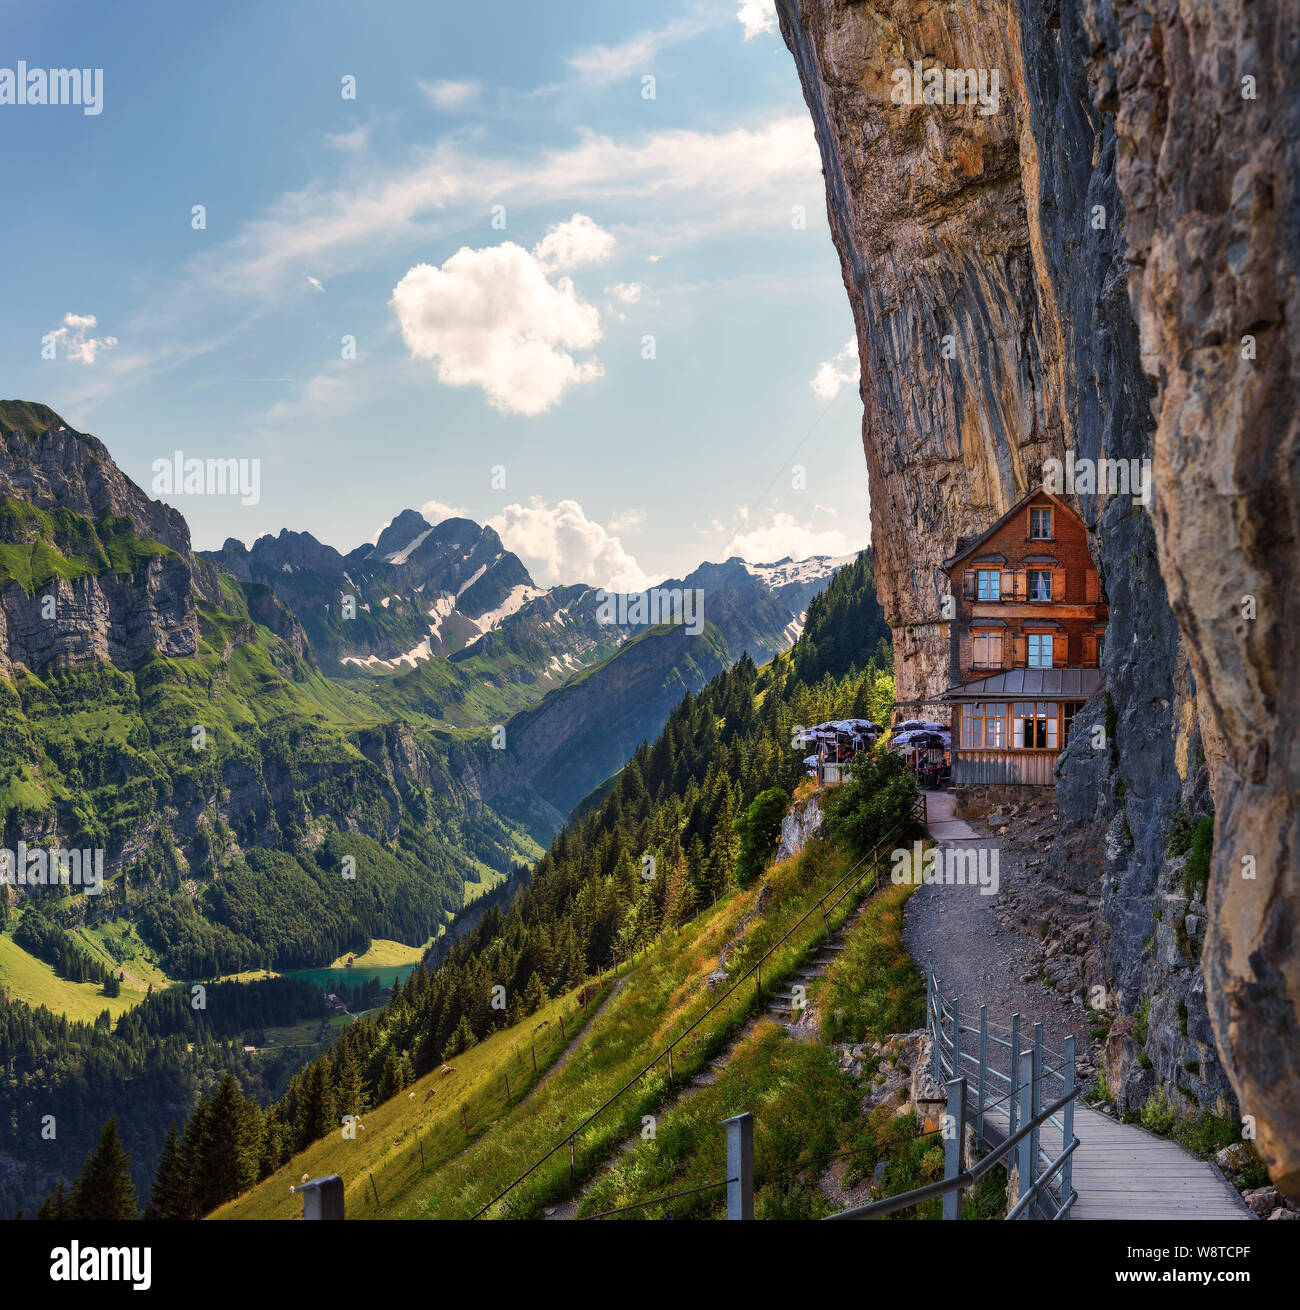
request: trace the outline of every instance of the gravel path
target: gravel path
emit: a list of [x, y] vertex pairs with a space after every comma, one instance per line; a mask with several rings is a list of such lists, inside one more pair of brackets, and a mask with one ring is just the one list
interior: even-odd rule
[[[1038, 942], [1033, 937], [1002, 922], [997, 913], [999, 900], [1033, 875], [1026, 872], [1024, 852], [989, 830], [980, 820], [970, 820], [976, 838], [941, 842], [944, 847], [985, 847], [999, 851], [999, 894], [984, 896], [978, 886], [921, 885], [908, 900], [905, 913], [904, 941], [922, 971], [930, 953], [945, 997], [960, 999], [963, 1021], [977, 1024], [979, 1007], [986, 1004], [990, 1023], [1009, 1029], [1013, 1013], [1020, 1012], [1022, 1033], [1031, 1041], [1034, 1021], [1043, 1022], [1045, 1046], [1063, 1052], [1066, 1034], [1074, 1034], [1077, 1054], [1086, 1058], [1092, 1049], [1086, 1007], [1074, 1004], [1041, 981], [1031, 960]], [[1034, 973], [1030, 981], [1021, 981], [1024, 974]]]

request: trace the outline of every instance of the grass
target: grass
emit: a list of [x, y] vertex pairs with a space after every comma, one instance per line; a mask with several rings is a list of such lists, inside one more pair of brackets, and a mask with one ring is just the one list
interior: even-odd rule
[[815, 989], [823, 1041], [834, 1042], [860, 1042], [918, 1028], [924, 1023], [924, 982], [902, 941], [904, 906], [915, 887], [908, 885], [888, 885], [873, 899], [845, 940], [845, 946]]
[[54, 1013], [65, 1015], [71, 1021], [94, 1022], [105, 1009], [114, 1019], [144, 999], [148, 981], [137, 983], [129, 977], [122, 982], [120, 995], [114, 998], [106, 997], [98, 983], [76, 983], [59, 977], [51, 965], [33, 956], [16, 943], [9, 933], [0, 934], [0, 984], [12, 1000], [22, 1001], [34, 1007], [45, 1006]]
[[[736, 1047], [716, 1082], [696, 1090], [659, 1120], [654, 1138], [641, 1141], [602, 1175], [583, 1200], [578, 1214], [594, 1215], [652, 1197], [706, 1186], [726, 1179], [725, 1133], [720, 1120], [748, 1111], [754, 1115], [755, 1218], [770, 1219], [815, 1219], [838, 1208], [823, 1195], [817, 1183], [841, 1141], [858, 1124], [860, 1092], [825, 1045], [791, 1041], [777, 1023], [764, 1019]], [[637, 1209], [622, 1217], [640, 1219], [721, 1218], [725, 1213], [725, 1187]]]
[[[344, 1179], [346, 1212], [349, 1218], [390, 1217], [376, 1211], [371, 1179], [385, 1208], [422, 1180], [447, 1176], [456, 1158], [468, 1153], [501, 1118], [517, 1110], [519, 1099], [540, 1081], [585, 1019], [574, 992], [553, 1000], [521, 1024], [493, 1036], [453, 1059], [454, 1074], [444, 1077], [436, 1070], [388, 1101], [359, 1116], [362, 1126], [353, 1140], [345, 1140], [340, 1132], [313, 1144], [256, 1187], [212, 1214], [213, 1219], [290, 1219], [301, 1213], [301, 1200], [288, 1189], [307, 1177], [336, 1173]], [[533, 1074], [531, 1045], [535, 1042], [539, 1067]], [[511, 1103], [505, 1103], [505, 1076], [511, 1083]], [[587, 1015], [599, 1004], [599, 996], [588, 1003]]]
[[[768, 871], [759, 884], [730, 896], [678, 931], [668, 931], [658, 945], [623, 973], [623, 983], [570, 1059], [534, 1091], [526, 1106], [505, 1103], [499, 1078], [502, 1051], [522, 1042], [537, 1016], [454, 1059], [458, 1080], [489, 1059], [488, 1072], [474, 1075], [483, 1095], [468, 1097], [472, 1141], [466, 1143], [457, 1109], [448, 1123], [428, 1123], [456, 1148], [453, 1152], [425, 1137], [425, 1171], [412, 1153], [415, 1120], [390, 1120], [404, 1102], [417, 1107], [438, 1076], [420, 1081], [414, 1103], [404, 1094], [375, 1111], [386, 1143], [394, 1130], [407, 1130], [405, 1153], [389, 1151], [374, 1167], [380, 1202], [361, 1200], [369, 1182], [341, 1168], [355, 1143], [319, 1143], [275, 1177], [221, 1213], [239, 1217], [270, 1217], [291, 1212], [284, 1200], [291, 1177], [330, 1170], [341, 1173], [349, 1184], [349, 1215], [360, 1218], [465, 1218], [472, 1215], [644, 1068], [649, 1059], [709, 1008], [723, 990], [711, 991], [703, 983], [742, 917], [751, 910], [763, 884], [769, 888], [764, 912], [729, 959], [733, 979], [745, 971], [757, 953], [788, 930], [847, 870], [846, 857], [816, 844], [798, 856]], [[618, 1147], [673, 1094], [664, 1064], [647, 1075], [576, 1138], [572, 1178], [567, 1148], [558, 1150], [491, 1213], [503, 1217], [534, 1216], [600, 1170]], [[743, 985], [674, 1051], [677, 1087], [723, 1049], [758, 1007], [753, 988]], [[825, 938], [820, 915], [762, 966], [765, 995]], [[554, 1040], [545, 1028], [538, 1040], [539, 1069], [545, 1063], [542, 1039]], [[510, 1066], [531, 1078], [531, 1061]], [[481, 1113], [492, 1130], [480, 1132], [475, 1117]], [[837, 917], [851, 912], [847, 901]]]
[[343, 969], [351, 965], [356, 968], [370, 967], [375, 968], [392, 967], [418, 963], [435, 939], [431, 937], [425, 944], [412, 946], [391, 939], [373, 939], [368, 950], [360, 954], [350, 953], [338, 956], [328, 967], [332, 969]]

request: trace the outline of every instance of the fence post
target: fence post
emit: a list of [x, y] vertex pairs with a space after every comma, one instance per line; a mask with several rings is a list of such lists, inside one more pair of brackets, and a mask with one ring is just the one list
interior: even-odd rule
[[341, 1177], [336, 1174], [313, 1179], [296, 1189], [302, 1194], [303, 1205], [302, 1218], [306, 1220], [344, 1220], [344, 1186]]
[[1012, 1017], [1012, 1030], [1010, 1050], [1008, 1112], [1008, 1136], [1014, 1135], [1017, 1128], [1017, 1116], [1019, 1100], [1020, 1080], [1020, 1014], [1015, 1012]]
[[[967, 1115], [967, 1085], [965, 1077], [958, 1077], [947, 1083], [947, 1111], [945, 1117], [945, 1179], [950, 1180], [958, 1176], [963, 1170], [964, 1129]], [[957, 1220], [960, 1216], [961, 1188], [955, 1188], [943, 1196], [942, 1219], [947, 1220]]]
[[[1019, 1123], [1022, 1128], [1033, 1115], [1033, 1071], [1035, 1056], [1031, 1048], [1020, 1053], [1019, 1084]], [[1017, 1149], [1018, 1161], [1018, 1200], [1024, 1197], [1032, 1185], [1034, 1172], [1034, 1139], [1036, 1134], [1031, 1132], [1020, 1143]], [[1021, 1219], [1028, 1219], [1032, 1206], [1026, 1206], [1021, 1213]]]
[[952, 1076], [955, 1080], [963, 1075], [960, 1064], [960, 1005], [959, 998], [954, 996], [952, 1007], [953, 1036], [952, 1043]]
[[977, 1095], [976, 1137], [982, 1143], [983, 1137], [987, 1084], [987, 1040], [988, 1034], [987, 1005], [980, 1007], [979, 1061]]
[[[1041, 1021], [1035, 1023], [1034, 1030], [1033, 1063], [1033, 1082], [1031, 1100], [1031, 1109], [1032, 1117], [1036, 1118], [1045, 1103], [1042, 1088], [1044, 1064], [1043, 1055], [1043, 1036]], [[1030, 1135], [1032, 1167], [1035, 1176], [1040, 1172], [1040, 1128], [1035, 1127]]]
[[[1072, 1033], [1065, 1040], [1065, 1062], [1063, 1094], [1067, 1095], [1075, 1090], [1075, 1064], [1074, 1037]], [[1067, 1150], [1074, 1141], [1074, 1100], [1070, 1099], [1065, 1105], [1063, 1115], [1062, 1149]], [[1069, 1199], [1072, 1193], [1072, 1165], [1073, 1155], [1067, 1157], [1062, 1168], [1062, 1201], [1068, 1206], [1063, 1217], [1067, 1219], [1071, 1217], [1072, 1209], [1069, 1205]]]
[[575, 1141], [574, 1136], [572, 1133], [569, 1138], [569, 1150], [570, 1170], [571, 1180], [575, 1172]]
[[727, 1220], [753, 1220], [753, 1119], [751, 1113], [746, 1112], [722, 1121], [727, 1130]]

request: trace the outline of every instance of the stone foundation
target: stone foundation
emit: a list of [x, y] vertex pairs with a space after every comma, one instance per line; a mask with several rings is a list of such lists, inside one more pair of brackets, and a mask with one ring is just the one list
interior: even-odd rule
[[1039, 802], [1053, 803], [1055, 799], [1055, 788], [1051, 786], [1027, 784], [970, 784], [951, 788], [955, 801], [955, 817], [960, 818], [981, 818], [992, 809], [1000, 805]]

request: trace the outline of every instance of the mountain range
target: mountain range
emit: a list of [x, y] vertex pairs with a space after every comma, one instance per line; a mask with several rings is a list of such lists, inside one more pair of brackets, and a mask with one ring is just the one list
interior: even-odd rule
[[[74, 932], [125, 924], [120, 963], [148, 958], [170, 977], [200, 977], [262, 965], [315, 965], [378, 936], [417, 941], [436, 935], [465, 902], [538, 854], [572, 809], [660, 730], [672, 706], [747, 653], [760, 663], [791, 644], [809, 604], [844, 560], [709, 563], [662, 586], [703, 591], [702, 625], [602, 622], [600, 591], [585, 584], [541, 588], [493, 529], [459, 517], [436, 523], [405, 509], [377, 537], [345, 554], [294, 530], [195, 553], [183, 515], [148, 496], [119, 470], [105, 446], [39, 403], [0, 401], [0, 712], [8, 730], [0, 747], [0, 804], [6, 844], [102, 848], [107, 882], [102, 897], [70, 897], [61, 926]], [[362, 873], [335, 893], [348, 856]]]

